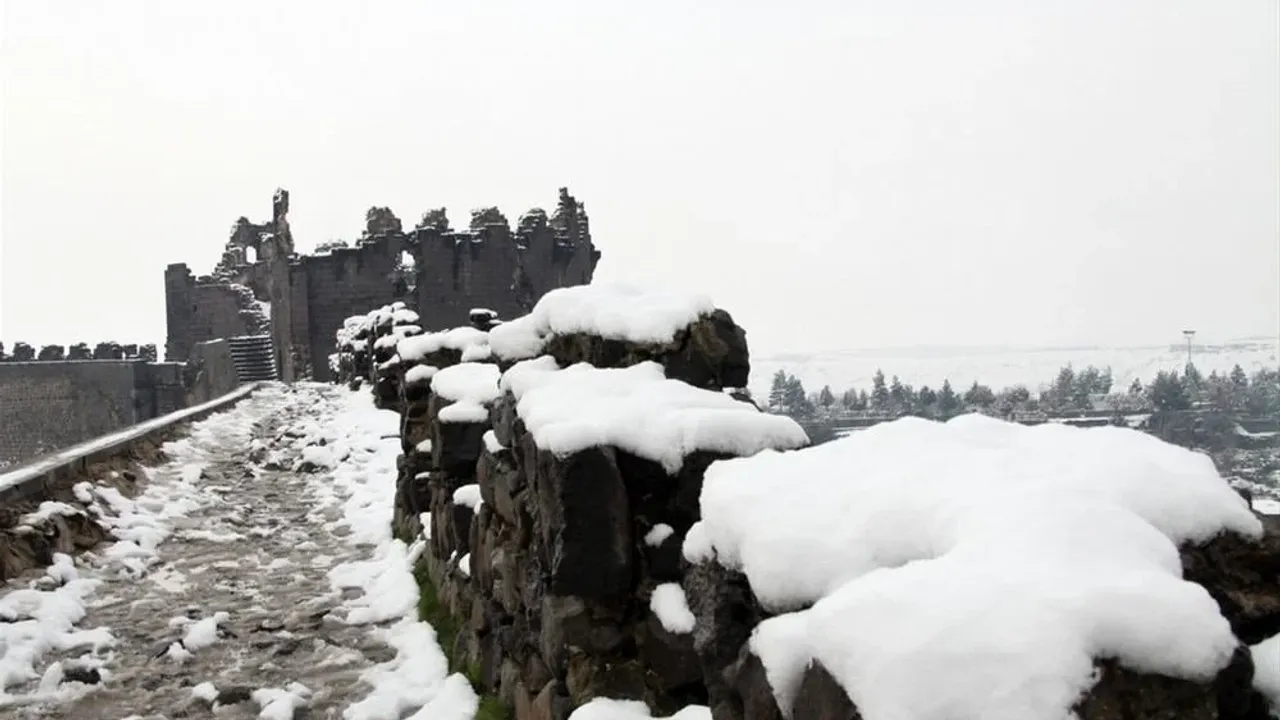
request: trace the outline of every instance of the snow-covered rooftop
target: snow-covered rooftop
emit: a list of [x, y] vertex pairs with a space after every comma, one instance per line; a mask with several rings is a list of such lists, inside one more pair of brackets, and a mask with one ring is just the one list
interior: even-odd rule
[[747, 456], [767, 448], [792, 449], [807, 444], [808, 438], [797, 422], [782, 416], [765, 414], [722, 393], [695, 388], [680, 381], [667, 379], [660, 364], [648, 362], [621, 369], [599, 369], [584, 363], [561, 369], [547, 356], [518, 363], [503, 375], [501, 387], [515, 395], [518, 413], [539, 447], [563, 456], [595, 446], [614, 446], [661, 464], [670, 473], [678, 472], [686, 455], [699, 450]]
[[529, 359], [540, 354], [548, 338], [555, 335], [582, 333], [643, 344], [660, 344], [670, 342], [677, 332], [715, 309], [714, 303], [704, 295], [636, 288], [623, 285], [593, 284], [552, 290], [542, 297], [528, 315], [507, 322], [490, 330], [490, 343], [495, 355], [505, 360]]
[[1052, 424], [1027, 427], [970, 414], [943, 424], [909, 417], [813, 448], [717, 462], [707, 471], [701, 498], [702, 518], [685, 538], [685, 556], [694, 561], [714, 560], [744, 572], [760, 602], [776, 610], [807, 608], [772, 618], [758, 626], [751, 640], [783, 708], [789, 708], [806, 665], [815, 658], [839, 681], [866, 718], [909, 717], [919, 720], [976, 717], [1060, 720], [1093, 681], [1093, 658], [1114, 657], [1131, 669], [1204, 680], [1226, 667], [1238, 641], [1205, 588], [1183, 580], [1178, 545], [1208, 539], [1225, 529], [1258, 538], [1263, 526], [1216, 471], [1210, 458], [1135, 431], [1109, 427], [1084, 429]]

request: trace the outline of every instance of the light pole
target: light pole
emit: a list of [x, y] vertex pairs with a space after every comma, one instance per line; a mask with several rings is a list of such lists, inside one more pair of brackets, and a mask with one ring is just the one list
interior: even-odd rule
[[1192, 347], [1193, 341], [1196, 331], [1194, 330], [1182, 330], [1187, 342], [1187, 367], [1190, 368], [1192, 364]]

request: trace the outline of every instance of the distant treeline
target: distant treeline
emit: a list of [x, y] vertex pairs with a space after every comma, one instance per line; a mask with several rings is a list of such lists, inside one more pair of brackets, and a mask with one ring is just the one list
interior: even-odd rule
[[1251, 378], [1238, 364], [1226, 376], [1215, 372], [1205, 376], [1191, 363], [1182, 371], [1161, 371], [1146, 385], [1137, 379], [1125, 390], [1114, 389], [1111, 368], [1064, 366], [1044, 389], [1035, 394], [1022, 384], [996, 390], [977, 382], [962, 391], [955, 390], [947, 379], [937, 390], [924, 384], [918, 388], [901, 382], [896, 375], [887, 381], [883, 372], [877, 369], [870, 389], [849, 388], [838, 392], [827, 386], [810, 394], [798, 378], [781, 370], [774, 375], [765, 407], [770, 411], [802, 419], [847, 416], [897, 417], [909, 415], [941, 419], [972, 411], [1003, 417], [1034, 415], [1060, 416], [1086, 412], [1144, 412], [1205, 407], [1241, 415], [1268, 416], [1280, 414], [1280, 372], [1272, 369], [1258, 370]]

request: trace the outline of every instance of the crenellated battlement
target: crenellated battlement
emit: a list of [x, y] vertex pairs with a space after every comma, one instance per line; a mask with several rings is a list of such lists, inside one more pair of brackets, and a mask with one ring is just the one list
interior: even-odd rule
[[372, 207], [366, 212], [364, 233], [352, 242], [327, 243], [310, 254], [297, 254], [288, 221], [289, 195], [284, 189], [275, 192], [271, 220], [257, 224], [242, 216], [233, 225], [221, 258], [209, 276], [194, 276], [185, 264], [170, 265], [166, 271], [168, 332], [166, 359], [184, 361], [197, 343], [221, 337], [262, 333], [270, 329], [282, 377], [328, 379], [327, 357], [333, 352], [333, 335], [344, 319], [364, 308], [402, 301], [421, 315], [424, 328], [443, 328], [466, 322], [469, 309], [485, 306], [506, 317], [527, 313], [539, 297], [553, 288], [590, 283], [600, 256], [591, 239], [585, 206], [561, 187], [554, 213], [536, 207], [519, 216], [514, 228], [498, 207], [472, 209], [466, 229], [453, 229], [445, 208], [428, 209], [414, 227], [406, 231], [403, 223], [388, 207]]

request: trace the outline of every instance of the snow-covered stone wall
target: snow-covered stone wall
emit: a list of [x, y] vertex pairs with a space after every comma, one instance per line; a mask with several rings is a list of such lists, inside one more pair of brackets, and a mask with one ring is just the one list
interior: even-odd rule
[[346, 325], [345, 381], [366, 377], [381, 405], [400, 410], [402, 447], [393, 524], [399, 536], [427, 538], [423, 575], [458, 627], [451, 659], [520, 718], [648, 718], [640, 701], [657, 717], [866, 720], [981, 718], [1266, 720], [1280, 689], [1280, 526], [1254, 514], [1220, 477], [1208, 458], [1123, 428], [1025, 427], [969, 416], [943, 424], [908, 418], [815, 448], [791, 419], [761, 413], [740, 391], [750, 368], [744, 331], [706, 298], [594, 285], [552, 291], [526, 316], [502, 323], [481, 312], [470, 327], [411, 335], [389, 306]]

